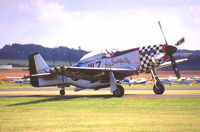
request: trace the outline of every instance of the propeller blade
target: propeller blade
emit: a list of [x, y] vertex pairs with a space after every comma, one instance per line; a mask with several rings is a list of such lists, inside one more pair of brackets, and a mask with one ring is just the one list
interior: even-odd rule
[[160, 21], [158, 21], [158, 23], [160, 27], [162, 33], [166, 44], [168, 45], [165, 35], [162, 29], [162, 27]]
[[170, 56], [170, 58], [172, 65], [173, 69], [178, 80], [179, 81], [181, 81], [181, 76], [178, 68], [174, 58], [173, 56]]
[[69, 60], [70, 66], [72, 66], [71, 59], [71, 54], [69, 54]]
[[183, 38], [182, 38], [174, 45], [178, 46], [184, 42], [185, 40], [184, 36]]

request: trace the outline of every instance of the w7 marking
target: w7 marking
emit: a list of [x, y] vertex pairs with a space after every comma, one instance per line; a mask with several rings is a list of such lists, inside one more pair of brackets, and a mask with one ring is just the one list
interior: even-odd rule
[[98, 68], [99, 68], [101, 64], [101, 61], [100, 60], [98, 61], [97, 62], [88, 64], [88, 67], [94, 67], [96, 63]]

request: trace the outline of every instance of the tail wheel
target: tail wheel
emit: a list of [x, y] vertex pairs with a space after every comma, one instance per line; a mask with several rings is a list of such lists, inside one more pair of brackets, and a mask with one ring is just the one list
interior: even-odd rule
[[124, 89], [121, 85], [117, 85], [117, 91], [116, 89], [113, 93], [114, 97], [122, 97], [124, 94]]
[[158, 83], [154, 84], [153, 89], [154, 93], [157, 94], [163, 94], [165, 90], [165, 88], [163, 84], [161, 83], [156, 82]]
[[65, 95], [65, 90], [60, 90], [60, 95]]

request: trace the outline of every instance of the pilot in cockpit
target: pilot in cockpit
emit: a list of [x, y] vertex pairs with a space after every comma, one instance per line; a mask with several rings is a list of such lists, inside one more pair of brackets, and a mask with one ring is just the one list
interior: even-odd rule
[[116, 49], [112, 49], [110, 52], [107, 50], [105, 50], [107, 54], [106, 57], [111, 57], [116, 56], [119, 52], [120, 51]]

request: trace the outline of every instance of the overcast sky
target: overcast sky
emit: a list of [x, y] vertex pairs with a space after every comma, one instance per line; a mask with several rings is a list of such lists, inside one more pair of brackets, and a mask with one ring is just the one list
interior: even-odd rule
[[40, 44], [47, 47], [65, 46], [77, 49], [79, 45], [83, 49], [88, 51], [102, 49], [110, 49], [115, 48], [122, 49], [133, 48], [146, 45], [165, 43], [157, 22], [160, 20], [162, 24], [168, 43], [172, 45], [178, 41], [181, 37], [185, 36], [186, 42], [178, 48], [183, 49], [189, 49], [193, 50], [200, 49], [200, 0], [0, 0], [0, 49], [6, 44], [19, 43], [23, 44], [30, 43]]

